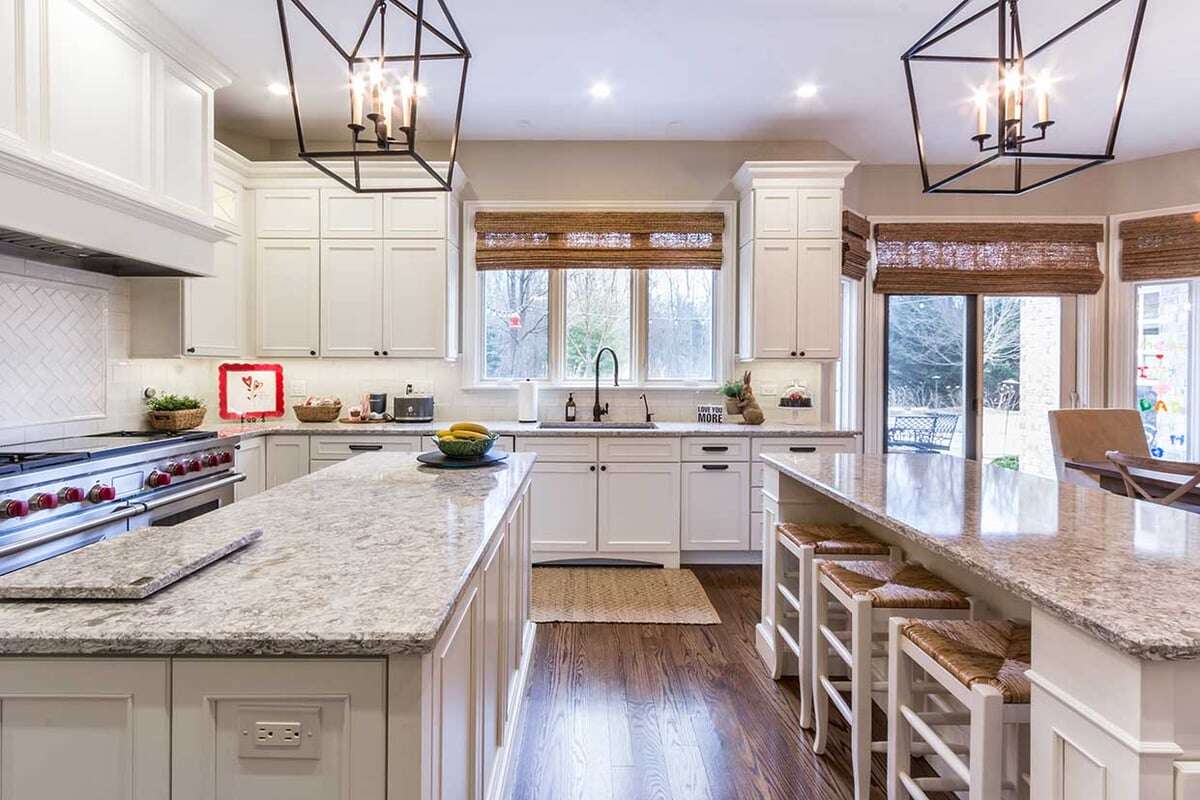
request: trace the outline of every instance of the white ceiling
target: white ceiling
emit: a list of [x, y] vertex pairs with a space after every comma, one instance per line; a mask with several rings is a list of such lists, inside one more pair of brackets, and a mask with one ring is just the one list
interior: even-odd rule
[[[472, 52], [462, 130], [463, 139], [636, 140], [825, 140], [869, 164], [915, 162], [911, 117], [899, 55], [952, 7], [952, 0], [524, 0], [446, 0]], [[286, 80], [276, 6], [271, 0], [154, 0], [159, 9], [235, 72], [235, 82], [217, 95], [217, 123], [222, 127], [271, 139], [295, 138], [289, 99], [266, 93], [267, 83]], [[1198, 0], [1150, 0], [1116, 152], [1125, 159], [1200, 147], [1200, 108], [1195, 50], [1200, 24]], [[1052, 110], [1059, 123], [1050, 131], [1056, 147], [1103, 147], [1135, 1], [1125, 2], [1054, 47], [1050, 67], [1057, 78]], [[972, 158], [971, 82], [983, 79], [957, 65], [922, 65], [917, 81], [925, 136], [935, 163], [960, 163]], [[309, 140], [326, 140], [341, 134], [346, 104], [336, 60], [301, 19], [291, 18], [297, 62], [308, 68], [300, 86]], [[1098, 5], [1101, 0], [1025, 0], [1021, 7], [1028, 46]], [[422, 111], [436, 126], [432, 138], [445, 136], [456, 86], [452, 75], [422, 75], [431, 90]], [[369, 0], [307, 0], [316, 15], [340, 33], [359, 29]], [[994, 44], [994, 28], [963, 32], [962, 50]], [[600, 79], [612, 85], [612, 97], [600, 102], [589, 97], [588, 86]], [[798, 99], [793, 92], [804, 81], [821, 87], [816, 99]]]

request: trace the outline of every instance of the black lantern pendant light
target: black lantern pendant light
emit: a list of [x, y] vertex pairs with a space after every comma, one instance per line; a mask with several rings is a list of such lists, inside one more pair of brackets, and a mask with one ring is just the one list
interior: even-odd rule
[[[426, 0], [416, 0], [415, 8], [397, 0], [369, 0], [369, 10], [356, 40], [344, 47], [300, 0], [277, 0], [277, 4], [300, 158], [353, 191], [363, 193], [379, 193], [451, 190], [470, 52], [444, 1], [436, 0], [450, 31], [439, 30], [426, 16]], [[294, 6], [346, 64], [345, 84], [348, 96], [347, 149], [310, 151], [306, 146], [292, 45], [285, 5]], [[462, 61], [453, 129], [449, 142], [448, 164], [444, 176], [417, 151], [419, 111], [427, 91], [421, 81], [422, 63], [447, 60]], [[420, 165], [432, 180], [431, 185], [382, 187], [373, 182], [364, 186], [363, 166], [367, 163], [386, 163], [405, 159]], [[413, 33], [410, 47], [400, 52], [389, 51], [388, 31], [389, 13], [410, 21]], [[338, 163], [349, 163], [353, 169], [349, 178], [333, 168]], [[378, 40], [378, 51], [366, 56], [364, 46]]]
[[[996, 0], [973, 14], [964, 12], [973, 0], [962, 0], [949, 13], [902, 55], [917, 144], [924, 193], [1019, 195], [1114, 159], [1116, 140], [1148, 0], [1133, 0], [1137, 5], [1107, 137], [1107, 144], [1103, 152], [1065, 152], [1049, 146], [1053, 138], [1047, 85], [1030, 77], [1025, 62], [1047, 52], [1052, 47], [1125, 0], [1109, 0], [1066, 28], [1027, 50], [1023, 40], [1018, 0]], [[975, 135], [967, 137], [976, 143], [982, 158], [944, 178], [931, 181], [913, 77], [913, 62], [995, 65], [995, 123], [989, 122], [992, 91], [983, 88], [976, 94]], [[974, 23], [986, 25], [989, 17], [994, 17], [996, 56], [983, 56], [935, 54], [928, 51]], [[1004, 158], [1011, 162], [1011, 179], [996, 188], [964, 187], [956, 184], [966, 176]], [[1027, 182], [1022, 174], [1023, 162], [1028, 159], [1031, 163], [1070, 162], [1062, 171]], [[1030, 94], [1036, 96], [1036, 121], [1030, 121], [1025, 101]], [[1040, 148], [1026, 149], [1036, 142], [1048, 142]], [[1039, 0], [1049, 4], [1060, 0]]]

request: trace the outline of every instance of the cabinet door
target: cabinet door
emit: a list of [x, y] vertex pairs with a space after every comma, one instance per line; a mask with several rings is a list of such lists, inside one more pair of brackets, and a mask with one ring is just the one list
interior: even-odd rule
[[316, 356], [319, 347], [320, 291], [320, 252], [317, 240], [260, 240], [257, 246], [257, 350], [260, 355], [279, 357], [299, 357]]
[[797, 260], [798, 244], [794, 241], [765, 241], [754, 244], [754, 358], [790, 358], [795, 356], [797, 344]]
[[801, 190], [798, 194], [798, 237], [803, 238], [841, 238], [841, 190]]
[[598, 525], [599, 551], [660, 551], [678, 550], [680, 541], [680, 463], [610, 463], [600, 465]]
[[681, 549], [706, 550], [747, 550], [750, 542], [749, 519], [750, 463], [686, 463], [682, 465]]
[[247, 479], [235, 485], [235, 500], [239, 501], [266, 490], [266, 438], [256, 438], [240, 442], [237, 446], [235, 464], [237, 471], [245, 475]]
[[379, 241], [331, 241], [322, 243], [321, 262], [321, 352], [323, 356], [356, 357], [380, 356], [382, 349], [382, 304], [379, 293], [382, 281], [383, 247]]
[[383, 197], [377, 194], [362, 194], [340, 189], [320, 189], [321, 211], [320, 221], [322, 238], [346, 238], [377, 239], [382, 237]]
[[184, 348], [187, 355], [228, 357], [241, 355], [242, 297], [241, 243], [239, 239], [227, 239], [214, 244], [214, 272], [212, 277], [184, 279]]
[[531, 509], [531, 541], [534, 551], [596, 552], [597, 481], [595, 464], [579, 463], [547, 463], [539, 461], [532, 468]]
[[478, 638], [480, 607], [478, 580], [473, 580], [464, 590], [450, 622], [434, 646], [432, 654], [433, 680], [433, 798], [440, 800], [474, 800], [483, 796], [480, 786], [479, 718], [477, 714], [480, 686], [477, 680]]
[[385, 241], [383, 263], [383, 350], [391, 357], [437, 358], [447, 355], [446, 345], [447, 329], [447, 262], [445, 242], [432, 240]]
[[797, 189], [754, 189], [754, 224], [755, 238], [794, 239], [797, 235]]
[[438, 239], [445, 238], [447, 234], [447, 203], [454, 202], [449, 193], [399, 193], [387, 195], [384, 200], [384, 238], [425, 238]]
[[506, 624], [508, 613], [508, 527], [503, 525], [485, 556], [481, 576], [481, 601], [482, 639], [481, 666], [482, 670], [481, 733], [482, 787], [489, 787], [493, 778], [495, 757], [503, 741], [503, 732], [507, 717], [508, 671], [506, 666], [508, 641]]
[[800, 241], [799, 247], [796, 303], [797, 346], [799, 357], [810, 359], [837, 359], [840, 355], [842, 301], [841, 296], [841, 241], [836, 239], [814, 241]]
[[305, 475], [309, 474], [309, 437], [305, 435], [276, 435], [268, 438], [266, 460], [266, 487], [269, 489]]
[[314, 239], [320, 236], [319, 190], [315, 189], [298, 189], [260, 189], [255, 192], [255, 229], [257, 238], [295, 238]]

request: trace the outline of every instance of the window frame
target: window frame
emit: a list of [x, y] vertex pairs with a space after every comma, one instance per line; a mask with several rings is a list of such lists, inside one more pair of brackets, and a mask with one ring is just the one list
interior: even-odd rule
[[1138, 343], [1141, 335], [1138, 330], [1137, 287], [1182, 284], [1188, 286], [1190, 307], [1189, 324], [1190, 347], [1187, 371], [1189, 384], [1188, 388], [1187, 431], [1186, 459], [1190, 461], [1200, 460], [1200, 405], [1195, 392], [1200, 385], [1200, 354], [1196, 345], [1200, 342], [1200, 278], [1183, 278], [1132, 282], [1121, 284], [1130, 294], [1130, 311], [1128, 322], [1131, 347], [1130, 354], [1131, 358], [1124, 372], [1124, 381], [1130, 393], [1130, 406], [1137, 409], [1137, 386], [1136, 369], [1138, 361]]
[[[462, 350], [465, 390], [513, 388], [520, 378], [486, 378], [483, 373], [484, 305], [482, 301], [482, 274], [475, 266], [475, 214], [480, 211], [522, 210], [529, 211], [716, 211], [725, 215], [722, 268], [715, 272], [712, 331], [713, 367], [711, 380], [653, 379], [648, 378], [648, 270], [633, 270], [630, 345], [633, 363], [629, 367], [629, 377], [621, 382], [621, 389], [674, 389], [692, 391], [717, 388], [732, 372], [736, 320], [737, 252], [736, 201], [643, 203], [631, 202], [581, 203], [505, 202], [468, 201], [463, 204], [462, 245]], [[544, 388], [575, 388], [591, 385], [594, 378], [571, 380], [565, 379], [565, 270], [551, 269], [549, 273], [550, 321], [548, 335], [549, 379], [534, 379]]]

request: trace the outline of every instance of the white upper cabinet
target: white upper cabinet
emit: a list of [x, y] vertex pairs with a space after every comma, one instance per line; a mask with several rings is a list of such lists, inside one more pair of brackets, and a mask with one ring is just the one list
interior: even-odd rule
[[841, 189], [838, 190], [810, 191], [802, 190], [797, 193], [797, 209], [798, 213], [797, 230], [798, 238], [841, 238]]
[[242, 205], [244, 194], [240, 185], [234, 180], [223, 177], [214, 180], [213, 189], [213, 214], [216, 224], [224, 229], [234, 233], [240, 233], [243, 219]]
[[320, 189], [321, 213], [321, 238], [341, 238], [378, 239], [383, 236], [383, 197], [378, 194], [362, 194], [340, 189]]
[[383, 235], [387, 238], [448, 238], [457, 242], [457, 230], [452, 231], [447, 207], [456, 205], [450, 193], [399, 193], [389, 194], [384, 197]]
[[211, 118], [211, 95], [201, 83], [181, 68], [168, 64], [164, 69], [161, 83], [164, 147], [169, 147], [170, 156], [163, 159], [163, 191], [167, 198], [186, 207], [199, 210], [207, 210], [211, 195], [211, 134], [208, 123]]
[[792, 239], [797, 238], [797, 191], [793, 189], [757, 189], [753, 191], [752, 202], [753, 229], [755, 238]]
[[242, 355], [242, 322], [243, 308], [241, 283], [242, 279], [242, 244], [237, 238], [231, 238], [215, 244], [214, 273], [212, 277], [183, 280], [184, 294], [184, 351], [187, 355], [229, 357]]
[[780, 240], [754, 241], [751, 266], [754, 279], [754, 313], [752, 317], [754, 333], [754, 358], [788, 358], [797, 356], [797, 261], [798, 245], [796, 241]]
[[448, 274], [451, 268], [447, 256], [447, 244], [440, 240], [384, 241], [383, 268], [383, 350], [391, 357], [442, 357], [448, 355], [448, 318], [447, 297], [457, 303], [457, 292], [448, 293]]
[[15, 144], [25, 137], [21, 108], [24, 98], [24, 88], [17, 83], [21, 74], [22, 48], [18, 46], [23, 35], [21, 24], [24, 16], [18, 12], [25, 0], [0, 0], [0, 140], [8, 140]]
[[836, 359], [840, 357], [841, 323], [841, 273], [842, 249], [840, 240], [803, 240], [799, 243], [797, 269], [796, 354], [798, 358], [819, 359]]
[[257, 331], [257, 351], [260, 355], [276, 357], [308, 357], [317, 355], [320, 343], [320, 246], [317, 240], [262, 240], [257, 243], [257, 296], [256, 309]]
[[320, 194], [318, 189], [292, 188], [268, 188], [255, 191], [255, 230], [258, 238], [290, 238], [315, 239], [321, 236], [320, 215]]
[[348, 241], [323, 241], [321, 257], [321, 352], [322, 356], [369, 357], [382, 355], [382, 307], [380, 288], [382, 284], [383, 247], [380, 241]]

